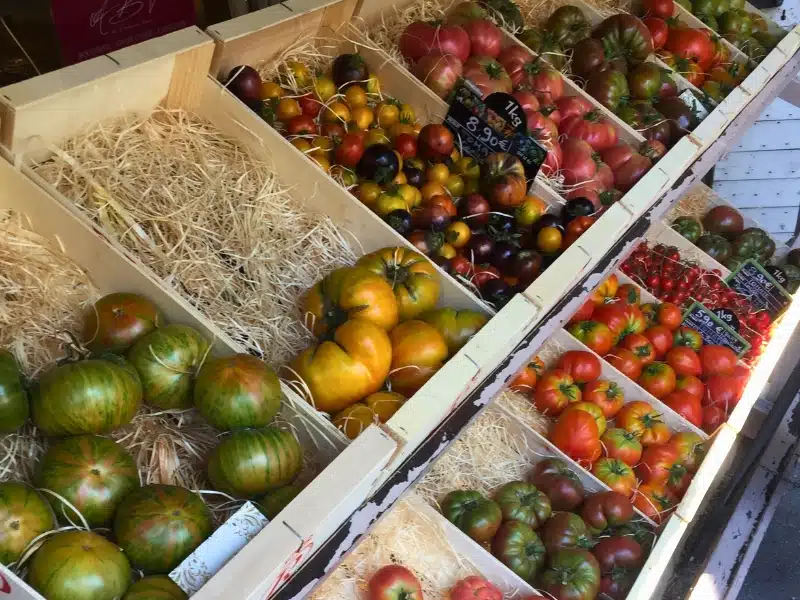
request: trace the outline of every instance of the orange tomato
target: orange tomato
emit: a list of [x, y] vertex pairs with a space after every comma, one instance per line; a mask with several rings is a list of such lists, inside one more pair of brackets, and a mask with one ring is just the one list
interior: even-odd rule
[[371, 408], [373, 412], [379, 419], [381, 423], [386, 423], [399, 409], [405, 403], [406, 398], [399, 393], [386, 391], [381, 391], [368, 396], [365, 400], [366, 405]]
[[333, 416], [332, 423], [350, 439], [354, 440], [370, 425], [380, 421], [374, 413], [367, 405], [359, 402], [348, 407]]
[[368, 101], [367, 92], [360, 85], [350, 85], [345, 92], [345, 101], [351, 109], [362, 107], [366, 107]]
[[423, 204], [427, 204], [434, 196], [441, 195], [447, 195], [448, 193], [445, 187], [441, 183], [433, 182], [429, 182], [425, 184], [420, 190], [422, 197]]
[[426, 181], [439, 183], [444, 185], [450, 174], [448, 167], [443, 162], [429, 167], [426, 172]]
[[327, 123], [346, 123], [350, 121], [351, 115], [350, 111], [347, 106], [347, 105], [340, 101], [334, 101], [327, 106], [323, 111], [323, 121]]
[[561, 247], [563, 239], [561, 231], [555, 227], [543, 227], [537, 235], [537, 246], [541, 251], [549, 253], [558, 251]]
[[292, 98], [283, 98], [278, 101], [276, 111], [276, 115], [278, 119], [284, 122], [287, 122], [293, 118], [300, 115], [302, 112], [298, 101]]
[[388, 334], [391, 342], [392, 358], [389, 379], [393, 390], [410, 397], [441, 368], [448, 355], [448, 348], [445, 340], [436, 328], [422, 320], [410, 320], [399, 324]]
[[365, 106], [358, 106], [360, 107], [353, 108], [351, 112], [351, 117], [350, 124], [355, 126], [358, 129], [367, 130], [374, 121], [374, 113], [372, 109]]
[[619, 285], [616, 275], [613, 274], [607, 279], [593, 292], [591, 297], [595, 304], [600, 305], [606, 303], [606, 299], [612, 299], [616, 297], [616, 293]]
[[262, 82], [261, 89], [261, 99], [266, 100], [282, 98], [284, 94], [284, 90], [282, 89], [280, 85], [272, 81], [266, 81]]

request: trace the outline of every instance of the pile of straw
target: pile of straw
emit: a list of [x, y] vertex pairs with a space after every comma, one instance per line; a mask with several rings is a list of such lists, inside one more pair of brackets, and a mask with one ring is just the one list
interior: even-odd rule
[[181, 110], [159, 110], [146, 117], [129, 116], [99, 125], [68, 140], [49, 160], [35, 167], [36, 172], [67, 197], [231, 337], [278, 368], [314, 340], [304, 325], [297, 306], [300, 296], [328, 272], [356, 260], [348, 241], [328, 217], [307, 211], [277, 180], [270, 165], [253, 156], [206, 122]]
[[701, 220], [704, 216], [714, 205], [712, 200], [713, 194], [711, 189], [703, 185], [696, 185], [683, 196], [680, 200], [667, 214], [664, 220], [668, 223], [670, 223], [679, 217], [690, 217]]

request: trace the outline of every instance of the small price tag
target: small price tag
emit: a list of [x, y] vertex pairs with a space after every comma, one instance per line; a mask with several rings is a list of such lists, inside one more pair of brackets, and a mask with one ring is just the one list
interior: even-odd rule
[[741, 264], [727, 279], [728, 286], [746, 297], [754, 308], [766, 310], [773, 320], [785, 310], [792, 301], [792, 295], [783, 287], [779, 281], [789, 282], [784, 272], [777, 267], [770, 267], [770, 272], [753, 259], [748, 259]]
[[469, 80], [463, 80], [454, 91], [444, 123], [459, 140], [461, 152], [481, 161], [492, 153], [503, 152], [512, 154], [520, 159], [524, 166], [527, 180], [534, 179], [548, 152], [527, 131], [526, 118], [519, 102], [509, 94], [495, 93], [483, 99], [478, 89]]
[[684, 314], [682, 324], [699, 332], [705, 344], [726, 346], [736, 353], [740, 357], [750, 349], [751, 345], [728, 324], [713, 312], [698, 302], [694, 302]]
[[739, 333], [740, 329], [740, 324], [737, 316], [733, 312], [728, 309], [724, 308], [717, 308], [712, 310], [713, 314], [717, 316], [721, 321], [731, 327], [735, 332]]

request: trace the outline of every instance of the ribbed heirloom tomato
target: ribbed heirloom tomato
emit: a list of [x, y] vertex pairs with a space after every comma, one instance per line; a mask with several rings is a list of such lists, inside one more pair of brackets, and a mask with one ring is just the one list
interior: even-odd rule
[[654, 410], [649, 403], [642, 401], [634, 401], [626, 404], [616, 417], [615, 422], [618, 426], [637, 435], [643, 446], [657, 445], [666, 443], [670, 437], [670, 431], [666, 424], [661, 420], [661, 414]]
[[571, 458], [582, 465], [591, 465], [601, 454], [598, 426], [594, 418], [589, 413], [582, 410], [566, 410], [550, 430], [550, 439], [555, 445]]
[[675, 372], [672, 367], [665, 363], [661, 362], [654, 362], [643, 369], [639, 382], [641, 386], [655, 397], [660, 399], [664, 397], [675, 389], [676, 381], [676, 377]]
[[619, 301], [598, 306], [595, 310], [593, 316], [593, 320], [600, 322], [606, 325], [612, 334], [613, 343], [618, 344], [627, 325], [627, 319], [625, 311], [625, 305]]
[[668, 491], [664, 485], [656, 484], [643, 484], [637, 488], [633, 501], [634, 507], [640, 510], [643, 514], [659, 524], [667, 518], [669, 513], [676, 503], [674, 496]]
[[678, 432], [671, 437], [667, 444], [677, 452], [677, 462], [681, 463], [691, 473], [696, 472], [705, 456], [706, 450], [705, 443], [699, 435], [693, 432]]
[[585, 385], [582, 393], [584, 401], [594, 404], [600, 407], [604, 415], [608, 419], [613, 418], [619, 411], [622, 407], [624, 402], [624, 394], [622, 389], [617, 383], [599, 379], [590, 382]]
[[729, 376], [714, 375], [706, 379], [705, 390], [706, 394], [702, 399], [702, 404], [705, 406], [715, 405], [730, 413], [737, 404], [741, 397], [742, 391], [739, 381]]
[[643, 366], [650, 364], [655, 361], [656, 357], [655, 349], [650, 341], [642, 334], [634, 333], [625, 337], [620, 344], [621, 348], [631, 351], [637, 358]]
[[591, 352], [579, 351], [566, 351], [558, 360], [557, 367], [572, 376], [573, 380], [577, 383], [586, 383], [594, 380], [601, 376], [601, 365], [599, 359]]
[[594, 465], [591, 472], [601, 481], [614, 491], [622, 494], [627, 497], [631, 497], [637, 484], [636, 477], [632, 468], [622, 460], [610, 458], [600, 458]]
[[645, 337], [651, 342], [655, 351], [656, 359], [662, 359], [673, 345], [673, 335], [669, 329], [662, 325], [654, 325], [644, 332]]
[[448, 347], [446, 341], [442, 335], [435, 327], [421, 320], [410, 320], [402, 323], [389, 332], [389, 338], [391, 342], [391, 364], [389, 378], [393, 390], [409, 398], [420, 388], [439, 370], [446, 360], [448, 355]]
[[539, 357], [535, 357], [532, 361], [527, 364], [516, 376], [509, 386], [511, 390], [523, 393], [532, 394], [535, 388], [538, 379], [545, 371], [544, 365]]
[[605, 455], [611, 458], [618, 459], [630, 466], [635, 466], [641, 459], [643, 448], [636, 434], [621, 428], [613, 428], [606, 431], [601, 440], [605, 450]]
[[607, 421], [603, 413], [602, 409], [598, 406], [589, 402], [581, 401], [582, 402], [572, 403], [569, 405], [567, 410], [581, 410], [588, 413], [594, 418], [597, 425], [599, 435], [602, 436], [607, 427]]
[[591, 350], [602, 356], [608, 353], [612, 347], [612, 334], [609, 328], [605, 324], [593, 320], [576, 323], [569, 328], [569, 332]]
[[675, 333], [673, 343], [676, 346], [685, 346], [699, 352], [703, 345], [702, 337], [697, 331], [684, 326], [680, 326]]
[[682, 314], [680, 308], [675, 304], [668, 302], [663, 302], [657, 306], [656, 311], [658, 324], [665, 326], [671, 331], [678, 329], [682, 320]]
[[699, 377], [703, 372], [700, 359], [697, 353], [690, 348], [682, 346], [676, 346], [669, 350], [666, 357], [667, 364], [671, 366], [677, 375]]
[[612, 350], [610, 354], [606, 355], [605, 358], [611, 365], [621, 373], [630, 379], [637, 380], [642, 372], [643, 366], [636, 355], [632, 351], [619, 347]]
[[642, 455], [641, 461], [636, 465], [635, 470], [636, 475], [643, 484], [664, 484], [677, 472], [681, 477], [686, 469], [677, 462], [678, 457], [677, 450], [666, 444], [658, 446], [651, 446], [645, 449]]
[[570, 402], [579, 402], [581, 398], [581, 391], [572, 378], [566, 371], [556, 369], [544, 373], [538, 381], [533, 401], [536, 408], [542, 413], [550, 415], [558, 415]]
[[702, 364], [702, 372], [704, 376], [723, 375], [731, 375], [736, 367], [737, 359], [736, 354], [730, 349], [724, 346], [712, 345], [704, 345], [699, 351], [699, 357]]

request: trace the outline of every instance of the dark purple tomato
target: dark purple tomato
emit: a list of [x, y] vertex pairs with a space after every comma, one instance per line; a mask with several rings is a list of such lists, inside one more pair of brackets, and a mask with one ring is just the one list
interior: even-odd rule
[[554, 227], [558, 229], [563, 232], [564, 230], [564, 226], [560, 216], [552, 214], [544, 214], [537, 222], [534, 227], [534, 231], [537, 232], [543, 228], [548, 227]]
[[488, 234], [479, 233], [471, 236], [467, 246], [467, 251], [466, 256], [475, 264], [481, 264], [489, 262], [494, 248], [494, 242]]
[[406, 176], [408, 184], [415, 187], [420, 188], [424, 185], [425, 181], [425, 173], [420, 169], [414, 167], [408, 166], [404, 166], [403, 170]]
[[437, 231], [442, 231], [451, 223], [451, 218], [447, 211], [444, 207], [437, 205], [429, 205], [414, 210], [412, 214], [414, 228]]
[[249, 66], [237, 66], [230, 71], [226, 85], [230, 91], [242, 101], [250, 107], [261, 105], [261, 87], [262, 83], [261, 78], [256, 70]]
[[490, 261], [491, 264], [502, 272], [506, 270], [511, 265], [514, 260], [518, 250], [516, 245], [507, 241], [502, 240], [495, 242]]
[[459, 215], [469, 226], [473, 230], [477, 229], [487, 224], [489, 220], [489, 212], [492, 210], [490, 204], [486, 198], [480, 194], [471, 194], [459, 202], [458, 207]]
[[494, 213], [489, 216], [488, 227], [494, 232], [500, 234], [512, 232], [515, 226], [515, 218], [511, 215], [509, 215], [495, 211]]
[[506, 282], [501, 279], [492, 279], [484, 283], [480, 290], [482, 298], [491, 303], [498, 309], [505, 305], [511, 298], [514, 292], [510, 286]]
[[389, 213], [384, 219], [391, 228], [402, 235], [408, 233], [412, 227], [412, 216], [407, 210], [397, 209]]
[[526, 287], [535, 280], [541, 272], [542, 262], [542, 256], [535, 250], [522, 250], [516, 255], [511, 270], [512, 275], [518, 278], [520, 284]]

